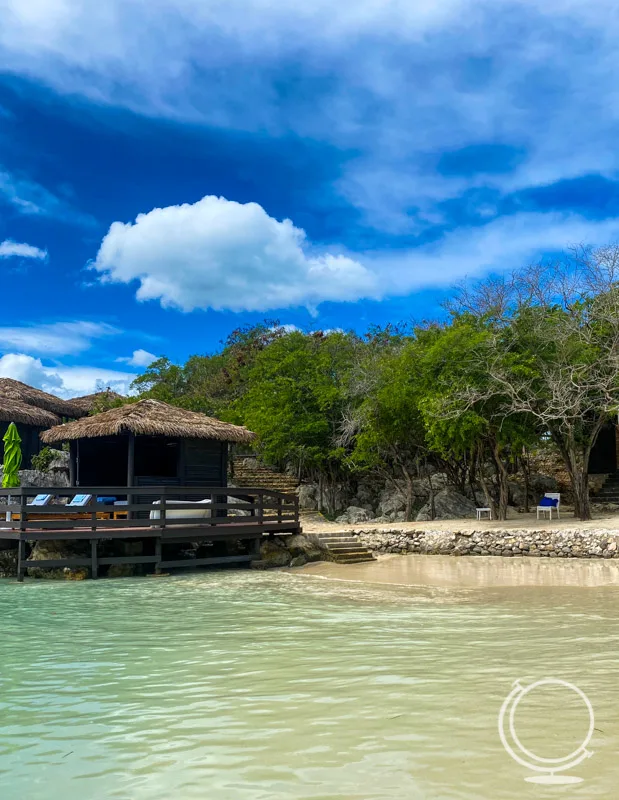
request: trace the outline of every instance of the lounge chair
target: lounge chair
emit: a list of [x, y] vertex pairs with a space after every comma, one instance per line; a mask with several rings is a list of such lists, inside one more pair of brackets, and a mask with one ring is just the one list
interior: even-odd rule
[[[211, 499], [206, 499], [199, 501], [173, 500], [166, 500], [166, 519], [204, 518], [211, 517], [211, 508], [198, 508], [194, 509], [190, 508], [180, 509], [175, 510], [168, 507], [175, 504], [189, 504], [199, 506], [203, 506], [211, 503]], [[161, 512], [157, 510], [151, 510], [150, 515], [150, 520], [161, 519]], [[152, 505], [160, 504], [160, 500], [155, 500]]]
[[72, 499], [67, 505], [66, 508], [85, 507], [90, 503], [92, 499], [92, 494], [76, 494]]
[[29, 508], [30, 507], [43, 507], [49, 505], [49, 504], [53, 498], [53, 494], [37, 494], [31, 502], [27, 504]]
[[537, 507], [537, 518], [539, 521], [540, 515], [540, 511], [543, 514], [548, 513], [550, 521], [552, 518], [552, 510], [556, 509], [557, 518], [560, 519], [560, 500], [561, 496], [560, 493], [549, 492], [544, 494], [544, 496]]

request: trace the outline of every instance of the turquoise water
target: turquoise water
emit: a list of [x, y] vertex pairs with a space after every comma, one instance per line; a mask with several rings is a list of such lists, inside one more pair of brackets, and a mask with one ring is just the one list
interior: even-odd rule
[[[305, 574], [222, 572], [169, 578], [104, 580], [74, 583], [0, 581], [0, 797], [4, 800], [165, 799], [254, 800], [398, 800], [466, 798], [616, 797], [619, 780], [619, 613], [617, 590], [613, 587], [560, 589], [555, 587], [429, 588], [347, 583]], [[549, 675], [575, 682], [587, 693], [595, 709], [594, 756], [572, 772], [586, 779], [579, 786], [546, 788], [523, 782], [530, 773], [507, 757], [497, 735], [497, 713], [515, 678], [532, 680]], [[521, 720], [527, 742], [559, 756], [576, 737], [579, 709], [542, 697], [539, 708], [524, 709]]]

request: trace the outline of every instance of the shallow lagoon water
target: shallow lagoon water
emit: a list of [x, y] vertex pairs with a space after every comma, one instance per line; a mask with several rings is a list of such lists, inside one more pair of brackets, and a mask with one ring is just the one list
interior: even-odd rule
[[[81, 582], [0, 582], [0, 798], [34, 800], [121, 799], [132, 800], [280, 800], [387, 800], [569, 797], [616, 798], [619, 781], [619, 600], [613, 564], [589, 561], [544, 563], [523, 559], [464, 559], [412, 556], [398, 559], [387, 581], [383, 562], [362, 569], [322, 566], [289, 573], [212, 572], [157, 579], [125, 579]], [[543, 787], [523, 781], [532, 773], [508, 758], [496, 731], [499, 708], [516, 678], [528, 683], [548, 675], [576, 683], [590, 698], [596, 715], [591, 757], [570, 773], [585, 779], [569, 787]], [[582, 707], [570, 693], [545, 692], [523, 704], [517, 719], [523, 744], [542, 756], [558, 757], [577, 747], [587, 727]], [[552, 585], [558, 582], [556, 566], [570, 573], [570, 586]]]

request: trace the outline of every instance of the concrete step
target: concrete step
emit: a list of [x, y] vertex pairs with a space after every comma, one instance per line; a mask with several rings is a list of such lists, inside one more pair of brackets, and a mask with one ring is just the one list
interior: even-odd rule
[[322, 538], [318, 540], [320, 544], [328, 548], [336, 546], [343, 546], [348, 545], [355, 546], [359, 546], [358, 538], [350, 537], [341, 537], [343, 538], [331, 539], [322, 539]]
[[365, 555], [353, 556], [340, 556], [334, 559], [335, 563], [344, 564], [349, 564], [369, 562], [374, 560], [373, 556], [369, 552]]
[[366, 548], [355, 546], [344, 546], [342, 547], [329, 547], [328, 549], [330, 553], [343, 555], [352, 554], [360, 554], [369, 553], [370, 551]]

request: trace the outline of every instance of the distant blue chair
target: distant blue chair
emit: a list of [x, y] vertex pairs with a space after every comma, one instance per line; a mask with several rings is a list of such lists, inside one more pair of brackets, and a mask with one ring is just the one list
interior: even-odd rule
[[541, 511], [542, 515], [548, 513], [550, 521], [552, 519], [552, 510], [555, 509], [557, 514], [557, 518], [560, 519], [560, 500], [561, 496], [560, 493], [555, 493], [551, 492], [545, 494], [537, 507], [537, 519], [539, 520]]

